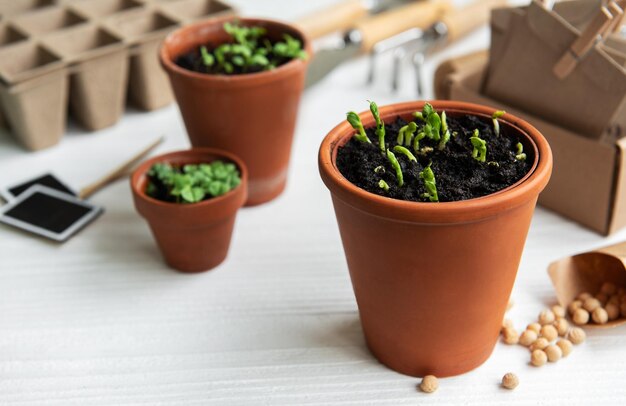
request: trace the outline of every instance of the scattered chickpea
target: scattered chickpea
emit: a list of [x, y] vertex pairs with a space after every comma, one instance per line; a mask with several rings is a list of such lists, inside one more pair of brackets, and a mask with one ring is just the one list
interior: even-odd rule
[[596, 308], [601, 307], [601, 304], [599, 300], [595, 298], [587, 298], [583, 303], [583, 307], [586, 311], [591, 312], [593, 312]]
[[607, 303], [609, 299], [609, 298], [606, 294], [602, 293], [599, 293], [595, 295], [595, 298], [600, 302], [601, 306], [605, 306]]
[[540, 337], [531, 344], [530, 349], [532, 351], [539, 350], [543, 350], [549, 345], [549, 341], [544, 337]]
[[507, 389], [512, 390], [516, 388], [519, 384], [519, 378], [513, 373], [508, 373], [503, 376], [502, 381], [502, 386]]
[[533, 330], [527, 329], [521, 335], [519, 339], [519, 344], [527, 347], [529, 346], [536, 341], [538, 337], [537, 333]]
[[563, 357], [567, 357], [571, 352], [573, 348], [573, 346], [572, 342], [566, 339], [561, 339], [557, 341], [556, 345], [561, 349]]
[[539, 314], [538, 318], [538, 322], [542, 325], [550, 324], [554, 322], [555, 318], [555, 317], [554, 313], [550, 310], [544, 310]]
[[556, 345], [549, 345], [549, 346], [545, 348], [544, 352], [546, 353], [548, 361], [551, 362], [556, 362], [562, 358], [562, 351], [560, 347]]
[[582, 302], [584, 302], [586, 299], [594, 297], [589, 293], [587, 292], [582, 292], [584, 293], [580, 293], [576, 298]]
[[582, 328], [576, 327], [570, 330], [567, 338], [575, 345], [577, 345], [585, 341], [586, 337], [586, 334]]
[[555, 317], [557, 320], [565, 317], [566, 313], [564, 308], [562, 306], [558, 305], [555, 305], [551, 307], [551, 310], [555, 316]]
[[545, 365], [547, 361], [547, 356], [545, 352], [539, 349], [537, 349], [531, 352], [531, 364], [534, 366], [539, 367]]
[[619, 295], [615, 294], [611, 296], [610, 297], [607, 304], [614, 304], [618, 306], [619, 309], [620, 299]]
[[513, 328], [504, 328], [502, 332], [503, 337], [503, 341], [507, 344], [512, 345], [517, 344], [519, 340], [519, 335], [515, 329]]
[[538, 335], [540, 332], [541, 328], [541, 324], [537, 323], [532, 323], [527, 326], [527, 330], [531, 330], [533, 331]]
[[514, 328], [512, 320], [508, 319], [504, 319], [502, 325], [502, 330], [504, 330], [506, 328]]
[[551, 341], [555, 340], [558, 336], [558, 332], [556, 328], [552, 325], [543, 325], [541, 329], [541, 336], [545, 338], [549, 341]]
[[614, 320], [620, 317], [620, 309], [618, 304], [612, 303], [608, 303], [605, 308], [608, 318], [608, 320]]
[[616, 293], [617, 292], [617, 288], [616, 285], [610, 282], [605, 282], [601, 287], [600, 291], [605, 294], [609, 296], [610, 296]]
[[566, 335], [568, 330], [569, 330], [569, 325], [568, 321], [564, 318], [555, 321], [554, 325], [557, 331], [559, 336], [563, 336], [562, 337]]
[[439, 384], [438, 383], [438, 378], [433, 375], [426, 375], [424, 377], [419, 385], [420, 390], [423, 392], [427, 393], [431, 393], [435, 392], [438, 388]]
[[572, 316], [572, 318], [575, 324], [579, 325], [583, 325], [588, 323], [590, 317], [589, 312], [582, 308], [580, 308], [576, 310]]
[[603, 308], [602, 307], [598, 307], [593, 311], [592, 316], [593, 321], [598, 324], [603, 324], [607, 323], [608, 319], [608, 315], [607, 311]]
[[573, 300], [568, 306], [568, 311], [570, 315], [574, 315], [573, 314], [577, 309], [582, 307], [582, 301], [580, 300]]

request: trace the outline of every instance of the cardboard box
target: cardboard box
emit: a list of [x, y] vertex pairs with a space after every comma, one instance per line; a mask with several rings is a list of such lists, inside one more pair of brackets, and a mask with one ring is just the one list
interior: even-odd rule
[[609, 235], [626, 225], [626, 137], [621, 138], [612, 146], [559, 127], [553, 124], [483, 95], [479, 91], [486, 62], [482, 66], [474, 64], [449, 75], [446, 80], [447, 92], [450, 99], [471, 102], [489, 106], [506, 111], [526, 120], [537, 128], [547, 139], [552, 149], [554, 157], [554, 167], [552, 177], [550, 182], [539, 198], [539, 204], [604, 235]]

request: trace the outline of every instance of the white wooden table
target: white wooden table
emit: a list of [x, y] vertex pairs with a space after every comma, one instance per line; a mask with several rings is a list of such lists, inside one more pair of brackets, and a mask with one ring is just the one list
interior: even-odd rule
[[[382, 104], [414, 99], [414, 81], [407, 65], [403, 88], [394, 96], [383, 81], [365, 86], [366, 63], [363, 59], [344, 65], [303, 97], [294, 147], [289, 186], [283, 196], [270, 204], [240, 211], [229, 259], [212, 272], [190, 276], [173, 272], [163, 264], [145, 222], [134, 211], [128, 181], [119, 182], [94, 196], [92, 201], [106, 208], [106, 213], [77, 237], [62, 245], [49, 243], [0, 226], [0, 405], [166, 405], [437, 404], [626, 404], [626, 328], [590, 332], [588, 341], [560, 363], [537, 369], [529, 366], [527, 350], [498, 344], [491, 358], [477, 370], [455, 378], [442, 379], [438, 393], [426, 395], [416, 391], [416, 379], [400, 375], [378, 364], [365, 347], [329, 195], [318, 176], [316, 157], [318, 145], [327, 131], [344, 118], [345, 111], [367, 109], [366, 98]], [[5, 134], [0, 137], [0, 186], [51, 170], [77, 188], [91, 181], [161, 133], [168, 137], [160, 152], [189, 146], [176, 106], [152, 113], [129, 112], [116, 127], [89, 134], [74, 128], [58, 147], [35, 153], [26, 153]], [[626, 230], [610, 238], [602, 237], [539, 207], [533, 222], [513, 296], [516, 303], [509, 315], [520, 329], [556, 299], [545, 270], [548, 263], [560, 257], [626, 239]], [[244, 13], [290, 19], [330, 0], [307, 4], [285, 0], [263, 1], [236, 1]], [[485, 29], [433, 58], [428, 65], [429, 74], [442, 58], [486, 46], [489, 32]], [[503, 373], [515, 371], [522, 383], [511, 393], [498, 387]], [[391, 67], [380, 62], [380, 76], [388, 78]]]

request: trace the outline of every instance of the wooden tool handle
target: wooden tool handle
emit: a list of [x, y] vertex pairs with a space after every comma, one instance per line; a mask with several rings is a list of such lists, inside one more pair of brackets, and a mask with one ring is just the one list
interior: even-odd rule
[[368, 10], [362, 0], [347, 0], [340, 3], [318, 11], [297, 20], [296, 25], [312, 40], [316, 39], [337, 31], [344, 31], [354, 26], [357, 21], [368, 15]]
[[[624, 16], [624, 9], [617, 2], [613, 2], [608, 5], [609, 10], [613, 16], [613, 18], [606, 30], [602, 35], [605, 40], [610, 35], [619, 31], [621, 27], [621, 23]], [[622, 2], [626, 4], [626, 1]]]
[[354, 28], [358, 30], [362, 36], [361, 51], [366, 52], [370, 51], [377, 42], [413, 28], [418, 28], [425, 29], [429, 27], [437, 21], [441, 19], [443, 13], [451, 8], [451, 4], [449, 0], [435, 0], [433, 1], [423, 1], [400, 7], [384, 13], [368, 18], [356, 23]]
[[86, 199], [110, 183], [122, 177], [127, 175], [137, 162], [138, 162], [161, 143], [162, 143], [165, 137], [161, 137], [153, 142], [123, 163], [115, 169], [95, 182], [82, 188], [79, 193], [79, 198]]
[[475, 0], [470, 5], [453, 10], [445, 14], [441, 20], [448, 28], [448, 41], [454, 41], [485, 25], [489, 22], [491, 11], [494, 8], [503, 7], [507, 5], [507, 0]]

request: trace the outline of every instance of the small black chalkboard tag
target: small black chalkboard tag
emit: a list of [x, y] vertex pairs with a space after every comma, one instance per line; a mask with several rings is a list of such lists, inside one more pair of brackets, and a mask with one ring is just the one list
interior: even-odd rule
[[35, 184], [20, 194], [7, 205], [3, 207], [0, 216], [0, 222], [7, 224], [50, 239], [61, 242], [66, 240], [92, 221], [104, 210], [71, 195], [46, 186]]
[[5, 201], [9, 202], [18, 197], [22, 193], [29, 189], [32, 185], [42, 185], [61, 192], [75, 196], [78, 194], [75, 192], [52, 173], [47, 173], [40, 176], [0, 190], [0, 194], [4, 199]]

